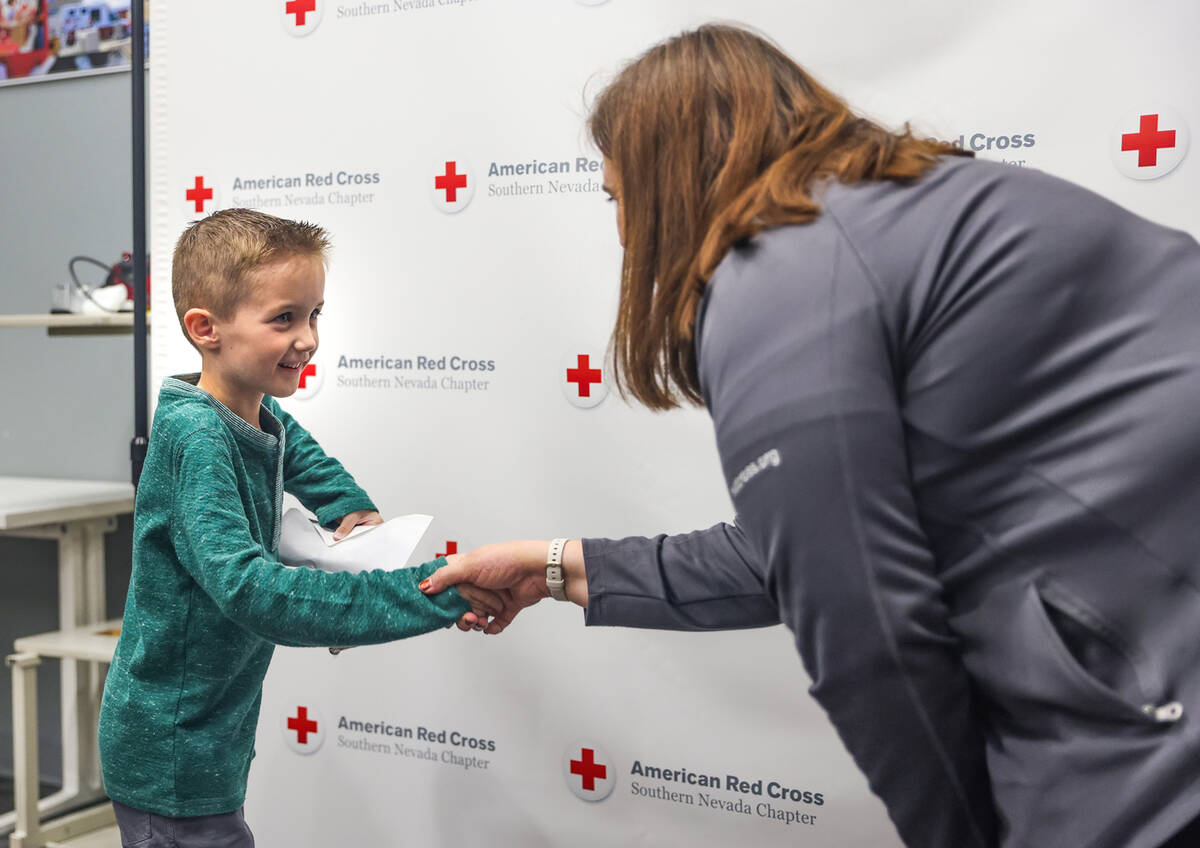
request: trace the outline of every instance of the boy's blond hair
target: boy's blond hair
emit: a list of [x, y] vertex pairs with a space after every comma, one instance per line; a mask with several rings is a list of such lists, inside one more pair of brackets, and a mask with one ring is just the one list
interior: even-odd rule
[[192, 308], [207, 309], [219, 318], [229, 318], [252, 289], [248, 277], [255, 269], [295, 256], [315, 256], [326, 262], [331, 240], [325, 230], [315, 224], [285, 219], [248, 209], [237, 208], [219, 211], [189, 225], [178, 240], [173, 256], [172, 293], [178, 318], [186, 338], [187, 330], [182, 318]]

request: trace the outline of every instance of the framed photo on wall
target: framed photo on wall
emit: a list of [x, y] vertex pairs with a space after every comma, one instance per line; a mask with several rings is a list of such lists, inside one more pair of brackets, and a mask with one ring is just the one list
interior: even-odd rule
[[145, 2], [148, 40], [149, 3], [144, 0], [0, 0], [0, 85], [62, 78], [66, 76], [120, 71], [129, 68], [132, 51], [131, 31], [132, 19], [131, 2]]

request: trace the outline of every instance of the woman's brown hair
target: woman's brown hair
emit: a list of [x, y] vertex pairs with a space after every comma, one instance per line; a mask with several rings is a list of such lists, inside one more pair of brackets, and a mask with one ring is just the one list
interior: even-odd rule
[[684, 401], [702, 402], [693, 339], [697, 312], [708, 279], [731, 246], [769, 227], [814, 221], [821, 209], [811, 193], [814, 181], [827, 176], [845, 182], [868, 180], [912, 181], [923, 175], [941, 155], [972, 155], [943, 142], [914, 137], [907, 125], [897, 134], [856, 115], [777, 47], [753, 32], [727, 25], [708, 25], [660, 43], [632, 62], [597, 97], [588, 123], [592, 138], [615, 170], [624, 216], [624, 254], [618, 317], [612, 340], [618, 387], [652, 409], [669, 409]]

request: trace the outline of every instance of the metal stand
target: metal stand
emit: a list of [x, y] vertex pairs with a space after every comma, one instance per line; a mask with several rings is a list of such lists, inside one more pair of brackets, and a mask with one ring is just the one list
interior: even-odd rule
[[145, 33], [144, 6], [142, 0], [135, 0], [131, 3], [132, 41], [131, 75], [132, 101], [132, 154], [133, 266], [132, 285], [134, 297], [134, 403], [135, 433], [131, 443], [132, 483], [137, 486], [148, 448], [147, 341], [147, 292], [146, 155], [145, 96]]

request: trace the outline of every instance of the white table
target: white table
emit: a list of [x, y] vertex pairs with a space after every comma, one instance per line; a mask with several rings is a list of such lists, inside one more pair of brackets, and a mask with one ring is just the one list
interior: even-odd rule
[[[53, 540], [58, 544], [59, 628], [69, 630], [103, 621], [105, 613], [104, 536], [116, 528], [116, 517], [133, 511], [134, 489], [130, 483], [121, 483], [0, 476], [0, 535]], [[63, 657], [61, 668], [62, 789], [37, 803], [40, 816], [47, 818], [104, 798], [97, 750], [96, 729], [103, 678], [100, 662], [91, 658]], [[16, 812], [0, 815], [0, 834], [11, 831], [16, 825]]]
[[37, 669], [43, 658], [57, 658], [66, 663], [87, 662], [97, 666], [111, 663], [119, 635], [121, 620], [115, 620], [87, 626], [20, 638], [14, 642], [15, 653], [6, 658], [12, 670], [15, 785], [15, 828], [9, 839], [10, 848], [42, 848], [70, 843], [65, 841], [110, 826], [116, 821], [111, 804], [106, 799], [85, 808], [45, 822], [37, 797], [39, 767], [37, 693], [36, 679]]

